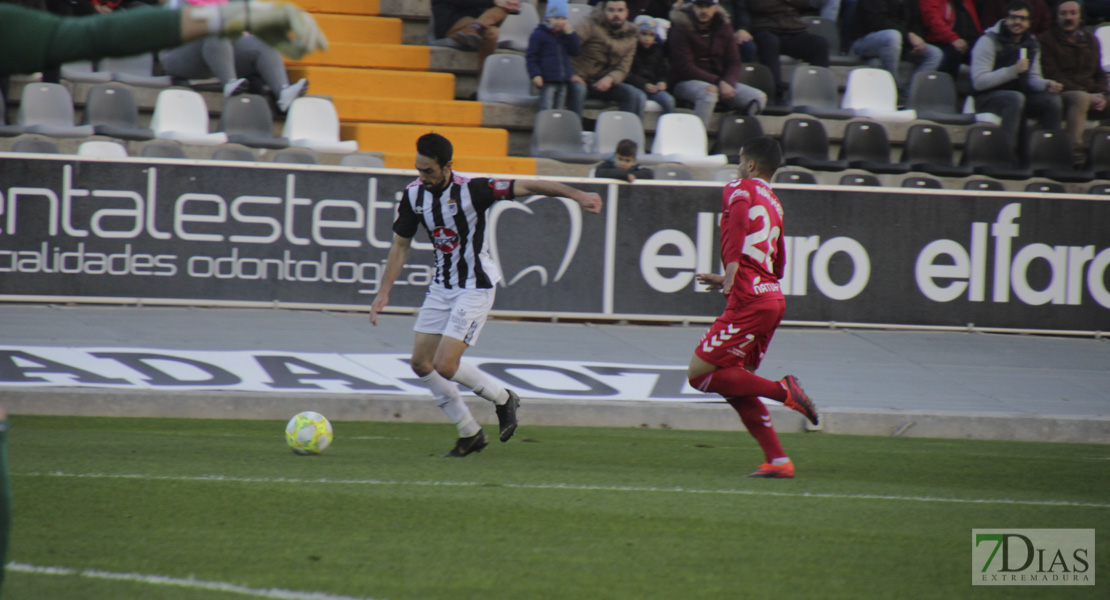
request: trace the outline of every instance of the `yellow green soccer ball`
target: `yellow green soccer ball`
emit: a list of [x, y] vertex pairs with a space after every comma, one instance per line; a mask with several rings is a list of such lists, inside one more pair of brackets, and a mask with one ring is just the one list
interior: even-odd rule
[[293, 452], [299, 455], [315, 455], [322, 454], [330, 445], [333, 439], [333, 429], [328, 419], [318, 412], [306, 411], [293, 416], [288, 423], [285, 430], [287, 442]]

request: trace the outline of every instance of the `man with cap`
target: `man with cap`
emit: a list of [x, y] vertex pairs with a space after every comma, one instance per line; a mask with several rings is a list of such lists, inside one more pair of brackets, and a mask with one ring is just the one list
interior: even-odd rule
[[746, 114], [758, 114], [769, 100], [763, 91], [737, 82], [742, 67], [738, 49], [733, 37], [733, 30], [726, 12], [720, 9], [717, 0], [695, 0], [692, 5], [686, 5], [670, 13], [672, 24], [669, 35], [671, 59], [671, 80], [674, 84], [674, 94], [679, 99], [694, 103], [694, 111], [709, 129], [711, 115], [719, 102]]
[[533, 83], [541, 92], [539, 110], [564, 108], [567, 92], [572, 75], [570, 57], [578, 55], [580, 50], [580, 40], [567, 19], [569, 12], [567, 0], [549, 0], [545, 14], [545, 22], [539, 24], [530, 36], [526, 57], [527, 69]]
[[628, 19], [628, 9], [626, 0], [606, 0], [596, 6], [588, 18], [582, 21], [578, 28], [581, 45], [581, 52], [572, 59], [573, 75], [568, 97], [568, 108], [582, 116], [585, 99], [597, 99], [615, 103], [620, 110], [641, 115], [646, 101], [644, 92], [626, 83], [625, 79], [630, 71], [638, 42], [638, 30]]

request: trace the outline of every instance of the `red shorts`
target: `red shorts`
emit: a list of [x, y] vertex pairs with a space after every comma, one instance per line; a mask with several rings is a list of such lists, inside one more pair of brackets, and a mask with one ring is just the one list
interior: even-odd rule
[[776, 329], [784, 316], [785, 308], [785, 299], [777, 298], [747, 305], [741, 309], [727, 311], [717, 319], [704, 335], [695, 350], [695, 355], [707, 362], [722, 368], [737, 366], [750, 367], [754, 369], [759, 366]]

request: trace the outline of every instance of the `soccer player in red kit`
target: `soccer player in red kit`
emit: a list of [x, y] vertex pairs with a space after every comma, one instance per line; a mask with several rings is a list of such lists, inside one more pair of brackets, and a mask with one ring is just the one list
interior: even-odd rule
[[768, 182], [781, 163], [781, 149], [773, 138], [762, 136], [746, 141], [741, 148], [739, 166], [740, 179], [728, 183], [724, 189], [721, 222], [721, 257], [725, 267], [725, 274], [697, 273], [697, 280], [711, 289], [720, 289], [727, 297], [726, 309], [701, 339], [688, 368], [689, 383], [700, 391], [721, 394], [738, 413], [745, 426], [764, 451], [767, 461], [748, 477], [789, 478], [794, 477], [794, 466], [783, 450], [761, 397], [781, 401], [786, 406], [801, 413], [814, 425], [819, 424], [816, 408], [792, 374], [778, 381], [767, 380], [755, 374], [775, 331], [784, 316], [785, 302], [779, 283], [784, 271], [783, 209]]

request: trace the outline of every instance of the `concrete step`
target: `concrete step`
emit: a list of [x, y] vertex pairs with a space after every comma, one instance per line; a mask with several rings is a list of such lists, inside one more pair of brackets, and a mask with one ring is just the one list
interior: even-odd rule
[[313, 13], [326, 13], [371, 16], [379, 15], [381, 2], [377, 0], [291, 0], [293, 4]]
[[455, 86], [454, 76], [450, 74], [378, 69], [314, 66], [290, 66], [288, 69], [291, 82], [303, 77], [310, 81], [312, 93], [320, 93], [334, 96], [360, 96], [386, 98], [404, 98], [434, 100], [451, 100], [455, 98], [454, 90]]
[[366, 43], [371, 42], [383, 44], [400, 44], [402, 40], [402, 21], [396, 18], [339, 14], [326, 14], [316, 13], [314, 17], [330, 43]]
[[331, 43], [327, 51], [311, 53], [298, 61], [287, 61], [288, 66], [325, 66], [423, 71], [429, 71], [431, 52], [428, 46], [408, 46], [397, 44], [377, 44]]
[[361, 149], [385, 152], [415, 153], [416, 139], [429, 132], [437, 132], [450, 139], [457, 155], [503, 157], [508, 156], [508, 132], [501, 129], [481, 127], [430, 126], [426, 124], [356, 123], [345, 122], [341, 126], [341, 138], [345, 140], [352, 139], [357, 140]]
[[478, 102], [376, 98], [337, 96], [332, 99], [343, 122], [370, 122], [447, 125], [479, 127], [483, 124], [483, 106]]

